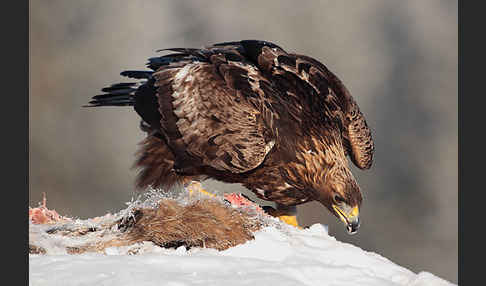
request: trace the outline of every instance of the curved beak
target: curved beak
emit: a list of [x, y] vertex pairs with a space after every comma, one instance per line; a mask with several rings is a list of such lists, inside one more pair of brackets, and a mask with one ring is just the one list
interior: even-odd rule
[[339, 217], [345, 224], [347, 229], [348, 234], [353, 234], [357, 233], [357, 231], [360, 225], [359, 214], [359, 210], [358, 206], [352, 207], [349, 206], [344, 204], [339, 206], [334, 204], [332, 206], [336, 213]]

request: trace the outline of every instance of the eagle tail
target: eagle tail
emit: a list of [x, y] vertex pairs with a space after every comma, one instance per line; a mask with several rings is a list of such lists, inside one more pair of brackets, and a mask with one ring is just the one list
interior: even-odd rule
[[[101, 90], [104, 94], [94, 96], [87, 106], [86, 104], [84, 107], [111, 106], [135, 106], [135, 93], [141, 85], [142, 85], [148, 81], [142, 81], [140, 82], [135, 82], [119, 83], [106, 87]], [[146, 71], [128, 70], [121, 72], [121, 75], [129, 78], [138, 79], [142, 79], [151, 80], [153, 71]]]
[[84, 106], [85, 107], [110, 106], [133, 106], [135, 102], [135, 91], [137, 90], [139, 83], [135, 82], [128, 83], [119, 83], [106, 87], [101, 90], [104, 94], [93, 96], [89, 104]]
[[106, 92], [104, 94], [93, 96], [89, 104], [84, 106], [85, 107], [110, 106], [133, 106], [135, 102], [135, 92], [137, 88], [138, 83], [118, 83], [102, 89], [102, 92]]

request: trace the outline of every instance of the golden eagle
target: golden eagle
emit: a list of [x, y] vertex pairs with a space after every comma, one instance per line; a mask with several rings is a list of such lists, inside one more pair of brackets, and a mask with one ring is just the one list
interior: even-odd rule
[[320, 62], [308, 56], [290, 53], [270, 42], [255, 40], [219, 43], [199, 49], [175, 48], [160, 50], [170, 52], [166, 55], [150, 58], [147, 71], [125, 70], [120, 74], [138, 81], [114, 84], [101, 90], [104, 94], [94, 96], [88, 106], [133, 106], [142, 119], [140, 126], [148, 134], [141, 144], [135, 164], [140, 170], [137, 181], [137, 187], [169, 188], [178, 183], [184, 184], [209, 178], [230, 183], [240, 183], [255, 193], [259, 198], [275, 202], [281, 210], [293, 211], [296, 205], [315, 200], [319, 201], [346, 224], [349, 233], [355, 233], [359, 226], [359, 210], [362, 200], [360, 189], [349, 168], [347, 155], [358, 168], [367, 169], [371, 167], [374, 148], [371, 132], [357, 104], [341, 81]]

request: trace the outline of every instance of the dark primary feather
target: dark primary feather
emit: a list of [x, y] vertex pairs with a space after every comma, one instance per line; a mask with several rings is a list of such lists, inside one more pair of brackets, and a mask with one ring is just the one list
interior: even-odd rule
[[131, 78], [138, 79], [147, 79], [151, 78], [153, 72], [151, 71], [145, 71], [127, 70], [129, 71], [124, 71], [120, 73], [120, 75]]
[[[339, 79], [320, 62], [307, 56], [289, 53], [277, 45], [266, 41], [245, 40], [215, 44], [199, 49], [177, 48], [163, 49], [174, 53], [148, 59], [147, 67], [152, 71], [125, 70], [120, 75], [141, 80], [137, 83], [115, 84], [102, 90], [105, 94], [94, 97], [89, 106], [132, 105], [145, 123], [143, 129], [148, 131], [147, 138], [141, 146], [136, 166], [141, 169], [138, 181], [140, 189], [148, 186], [169, 188], [174, 184], [193, 179], [212, 178], [223, 181], [243, 184], [262, 198], [290, 205], [321, 198], [322, 194], [339, 184], [344, 184], [350, 202], [361, 202], [359, 189], [347, 166], [346, 153], [359, 168], [366, 169], [371, 166], [374, 148], [371, 132], [357, 104]], [[331, 179], [325, 174], [333, 174]]]

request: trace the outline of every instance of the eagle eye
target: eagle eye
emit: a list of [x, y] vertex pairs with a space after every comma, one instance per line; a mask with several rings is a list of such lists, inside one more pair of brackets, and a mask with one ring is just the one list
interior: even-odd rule
[[336, 203], [340, 203], [345, 201], [344, 198], [340, 197], [342, 196], [336, 195], [334, 196], [334, 200]]

